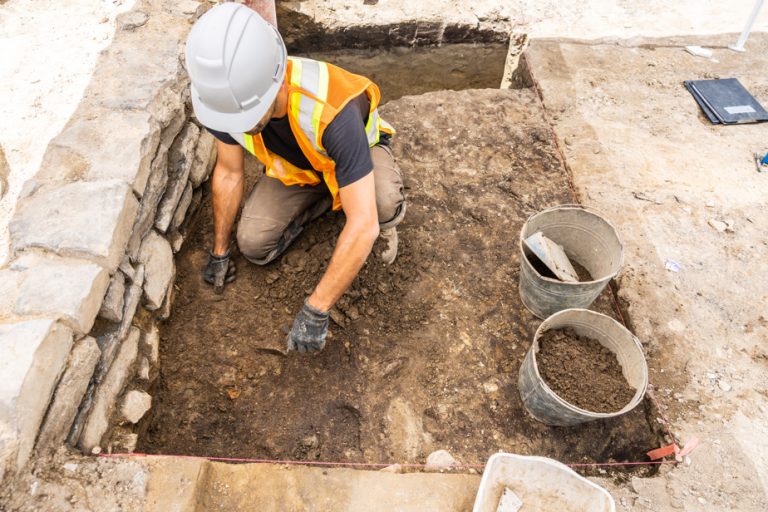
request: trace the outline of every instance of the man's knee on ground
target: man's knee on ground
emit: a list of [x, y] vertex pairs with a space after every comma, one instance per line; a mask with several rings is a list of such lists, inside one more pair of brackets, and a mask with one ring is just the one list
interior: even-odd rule
[[277, 238], [273, 232], [265, 231], [260, 231], [251, 226], [241, 223], [238, 227], [237, 236], [237, 240], [239, 251], [244, 257], [253, 262], [259, 264], [264, 264], [267, 262], [259, 263], [269, 256], [272, 251], [277, 245], [279, 238], [279, 232]]
[[380, 226], [392, 227], [400, 221], [402, 217], [402, 213], [405, 205], [403, 196], [398, 190], [388, 194], [377, 194], [377, 208], [378, 218]]

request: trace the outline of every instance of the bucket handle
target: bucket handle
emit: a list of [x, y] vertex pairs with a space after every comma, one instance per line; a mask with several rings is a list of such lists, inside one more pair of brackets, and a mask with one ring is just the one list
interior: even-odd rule
[[565, 203], [561, 204], [554, 205], [539, 211], [530, 216], [529, 219], [532, 217], [541, 213], [549, 212], [564, 207], [572, 207], [577, 208], [595, 213], [608, 220], [609, 218], [604, 212], [599, 209], [595, 207], [576, 203]]

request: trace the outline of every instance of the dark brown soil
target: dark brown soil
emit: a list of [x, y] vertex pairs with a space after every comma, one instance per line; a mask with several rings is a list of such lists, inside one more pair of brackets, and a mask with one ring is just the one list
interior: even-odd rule
[[536, 356], [537, 366], [544, 381], [555, 393], [570, 403], [590, 412], [610, 413], [618, 411], [628, 404], [636, 392], [623, 377], [621, 367], [615, 355], [597, 341], [577, 334], [570, 328], [559, 330], [549, 330], [544, 332], [539, 339], [539, 350]]
[[[531, 91], [439, 92], [390, 102], [382, 112], [399, 130], [393, 151], [404, 172], [409, 203], [405, 221], [399, 226], [400, 252], [396, 262], [387, 268], [372, 256], [333, 312], [328, 343], [319, 355], [281, 354], [285, 341], [281, 326], [290, 322], [324, 270], [345, 217], [332, 213], [313, 223], [279, 261], [262, 268], [237, 257], [238, 278], [219, 296], [199, 276], [213, 238], [208, 200], [178, 259], [177, 297], [171, 321], [162, 330], [160, 377], [151, 413], [143, 423], [139, 451], [256, 458], [372, 462], [423, 462], [430, 452], [444, 447], [461, 462], [482, 463], [497, 450], [549, 456], [567, 462], [643, 459], [645, 450], [659, 445], [641, 406], [621, 417], [568, 428], [548, 427], [532, 419], [524, 409], [516, 386], [518, 371], [539, 321], [519, 302], [517, 237], [525, 218], [549, 205], [572, 201], [548, 131]], [[593, 307], [611, 315], [611, 302], [606, 294]]]

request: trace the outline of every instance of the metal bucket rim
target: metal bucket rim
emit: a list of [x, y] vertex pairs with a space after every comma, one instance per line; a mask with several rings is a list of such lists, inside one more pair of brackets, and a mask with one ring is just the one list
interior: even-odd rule
[[[621, 415], [635, 408], [640, 402], [646, 393], [648, 385], [648, 373], [646, 357], [641, 343], [637, 337], [622, 324], [609, 316], [591, 310], [580, 308], [569, 308], [554, 313], [545, 319], [538, 327], [535, 333], [531, 347], [529, 349], [532, 353], [532, 366], [538, 381], [546, 391], [550, 392], [552, 397], [558, 402], [582, 414], [594, 419], [600, 419], [613, 417]], [[595, 315], [604, 317], [615, 323], [622, 329], [628, 333], [643, 357], [645, 371], [643, 372], [645, 377], [643, 386], [637, 390], [634, 396], [623, 408], [618, 411], [609, 413], [603, 413], [586, 410], [572, 404], [561, 397], [550, 388], [539, 372], [536, 356], [539, 347], [538, 340], [542, 333], [549, 329], [548, 323], [552, 318], [567, 312], [584, 312], [590, 315]]]
[[[596, 283], [613, 279], [620, 273], [624, 265], [624, 242], [616, 227], [606, 216], [602, 211], [594, 207], [572, 203], [564, 203], [566, 204], [555, 205], [530, 215], [523, 224], [521, 228], [518, 242], [521, 258], [527, 265], [538, 277], [547, 282], [569, 285], [574, 285]], [[543, 214], [565, 209], [580, 210], [596, 216], [610, 227], [616, 237], [620, 247], [619, 258], [616, 271], [599, 279], [594, 279], [590, 281], [582, 281], [574, 283], [559, 280], [541, 275], [526, 258], [523, 244], [524, 234], [526, 228], [533, 218]]]

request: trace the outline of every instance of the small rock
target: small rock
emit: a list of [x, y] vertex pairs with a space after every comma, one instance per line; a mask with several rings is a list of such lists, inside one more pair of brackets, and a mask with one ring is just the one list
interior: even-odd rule
[[91, 452], [93, 455], [97, 455], [101, 453], [102, 450], [100, 446], [97, 445], [92, 448]]
[[131, 31], [144, 25], [147, 23], [149, 17], [147, 13], [140, 11], [134, 11], [125, 14], [119, 17], [119, 26], [121, 30]]
[[718, 379], [718, 386], [722, 391], [727, 392], [731, 390], [732, 386], [726, 381], [722, 379]]
[[734, 232], [734, 221], [731, 219], [724, 219], [723, 221], [726, 225], [726, 232], [730, 233]]
[[717, 231], [721, 233], [727, 231], [725, 230], [729, 227], [728, 226], [725, 222], [718, 220], [714, 219], [710, 219], [708, 222], [709, 225]]
[[497, 393], [499, 388], [498, 384], [492, 381], [488, 381], [482, 384], [485, 392], [488, 394], [493, 394]]
[[271, 285], [275, 282], [280, 278], [280, 274], [275, 271], [271, 271], [273, 272], [268, 273], [266, 277], [266, 283]]
[[123, 400], [121, 411], [124, 419], [132, 423], [137, 423], [151, 407], [152, 397], [146, 392], [137, 390], [133, 390], [128, 392]]
[[399, 464], [393, 464], [388, 466], [381, 469], [380, 472], [398, 474], [403, 472], [403, 467]]
[[319, 444], [319, 440], [317, 436], [317, 435], [312, 434], [314, 435], [308, 436], [303, 438], [301, 442], [303, 447], [311, 449], [312, 448], [316, 448]]
[[426, 464], [424, 470], [428, 472], [437, 472], [449, 469], [458, 463], [448, 451], [442, 449], [431, 453], [427, 458]]
[[145, 356], [140, 359], [137, 375], [140, 380], [146, 381], [150, 381], [150, 366], [149, 362]]
[[63, 466], [65, 470], [72, 472], [76, 471], [77, 467], [78, 469], [78, 465], [77, 463], [73, 463], [69, 462], [71, 463], [65, 463]]
[[357, 307], [358, 306], [353, 305], [349, 307], [348, 307], [345, 312], [349, 319], [353, 321], [357, 320], [361, 315]]
[[715, 206], [716, 205], [714, 200], [709, 200], [705, 202], [705, 207], [710, 208], [714, 208]]
[[347, 321], [345, 315], [339, 311], [335, 306], [330, 311], [330, 317], [332, 321], [341, 327], [346, 327]]

